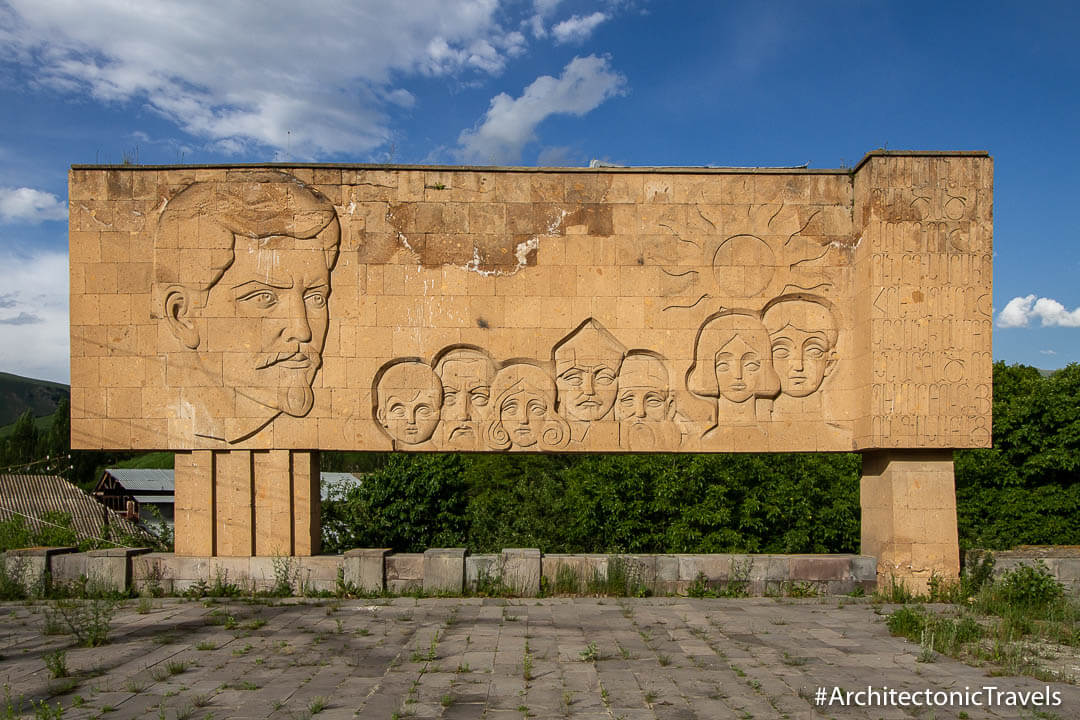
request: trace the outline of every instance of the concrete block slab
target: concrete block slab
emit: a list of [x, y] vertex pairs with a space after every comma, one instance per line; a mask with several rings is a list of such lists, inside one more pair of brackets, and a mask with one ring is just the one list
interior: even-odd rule
[[423, 552], [423, 588], [426, 593], [439, 594], [460, 594], [464, 592], [465, 563], [466, 548], [434, 548]]
[[371, 593], [383, 593], [386, 589], [386, 579], [385, 558], [392, 552], [392, 548], [365, 548], [346, 551], [343, 558], [344, 583], [353, 585], [362, 592]]

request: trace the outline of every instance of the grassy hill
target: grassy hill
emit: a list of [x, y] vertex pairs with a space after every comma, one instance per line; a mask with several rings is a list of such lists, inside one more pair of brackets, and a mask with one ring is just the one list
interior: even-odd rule
[[12, 424], [29, 408], [38, 419], [38, 426], [47, 428], [51, 423], [51, 417], [62, 398], [69, 396], [69, 387], [63, 384], [23, 377], [12, 374], [0, 372], [0, 434], [4, 434], [5, 427]]

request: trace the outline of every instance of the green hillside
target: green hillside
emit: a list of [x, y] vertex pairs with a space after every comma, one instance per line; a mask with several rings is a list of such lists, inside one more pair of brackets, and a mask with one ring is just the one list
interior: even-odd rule
[[[53, 414], [62, 398], [69, 396], [69, 389], [67, 385], [0, 372], [0, 428], [13, 424], [28, 408], [36, 418], [42, 419]], [[51, 422], [51, 417], [43, 426], [47, 427]], [[0, 429], [1, 435], [4, 429]]]

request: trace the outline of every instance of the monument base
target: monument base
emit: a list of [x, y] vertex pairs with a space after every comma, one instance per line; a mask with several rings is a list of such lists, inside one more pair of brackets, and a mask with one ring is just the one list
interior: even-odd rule
[[197, 450], [175, 453], [175, 554], [179, 556], [312, 556], [321, 549], [319, 452], [280, 450], [258, 451], [237, 450], [233, 451]]
[[959, 554], [953, 455], [951, 450], [883, 450], [864, 452], [860, 487], [861, 521], [861, 553], [878, 558], [878, 589], [887, 589], [891, 578], [917, 593], [926, 593], [931, 575], [954, 581], [959, 578]]

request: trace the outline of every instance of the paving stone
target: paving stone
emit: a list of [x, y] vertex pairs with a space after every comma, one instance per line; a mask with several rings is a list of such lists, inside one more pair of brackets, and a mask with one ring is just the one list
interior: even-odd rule
[[[148, 614], [138, 615], [131, 603], [115, 617], [108, 645], [92, 649], [72, 647], [70, 636], [43, 636], [40, 606], [0, 605], [0, 684], [10, 685], [12, 697], [62, 703], [66, 719], [92, 718], [111, 706], [110, 720], [157, 716], [163, 702], [168, 717], [199, 702], [193, 718], [211, 712], [216, 719], [302, 717], [317, 698], [326, 699], [320, 718], [389, 718], [394, 714], [451, 719], [521, 718], [525, 707], [534, 717], [675, 719], [741, 717], [929, 718], [915, 708], [815, 707], [817, 687], [943, 689], [994, 685], [1006, 690], [1037, 690], [1047, 684], [1030, 678], [987, 677], [986, 672], [939, 655], [934, 664], [918, 663], [919, 646], [889, 635], [881, 617], [867, 604], [822, 599], [798, 602], [764, 599], [544, 599], [526, 604], [495, 599], [343, 601], [336, 610], [313, 603], [291, 601], [273, 608], [236, 602], [206, 607], [199, 603], [165, 599]], [[64, 648], [77, 685], [63, 696], [44, 668], [44, 653]], [[1033, 717], [1029, 710], [1015, 707], [963, 708], [970, 718]], [[1051, 682], [1065, 703], [1056, 717], [1075, 717], [1080, 698], [1077, 686]], [[191, 663], [181, 674], [160, 676], [169, 662]], [[603, 657], [586, 663], [580, 653], [595, 642]], [[937, 708], [934, 717], [957, 717], [962, 708]], [[532, 661], [529, 680], [524, 674], [525, 643]], [[231, 629], [212, 624], [228, 616], [235, 619]], [[74, 707], [76, 694], [84, 699], [83, 707]], [[435, 660], [426, 659], [434, 641]]]

